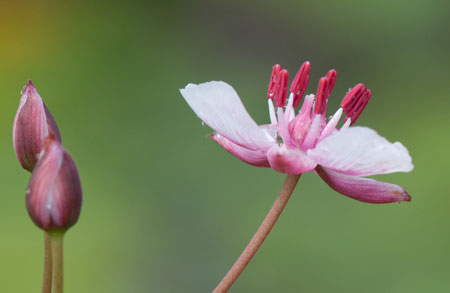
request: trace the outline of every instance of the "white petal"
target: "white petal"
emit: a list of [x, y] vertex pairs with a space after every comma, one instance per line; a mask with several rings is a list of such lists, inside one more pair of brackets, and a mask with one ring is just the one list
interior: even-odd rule
[[350, 127], [344, 130], [336, 131], [332, 134], [318, 143], [316, 147], [307, 152], [308, 156], [314, 160], [320, 165], [347, 175], [364, 176], [397, 172], [410, 172], [413, 168], [410, 157], [406, 148], [400, 142], [391, 143], [371, 129], [366, 127]]
[[186, 101], [199, 118], [218, 133], [237, 144], [249, 149], [266, 149], [273, 145], [274, 139], [259, 127], [250, 116], [245, 109], [237, 94], [233, 88], [225, 82], [217, 81], [210, 81], [199, 85], [189, 84], [180, 91]]
[[277, 125], [267, 124], [262, 124], [264, 125], [259, 125], [259, 128], [263, 130], [266, 134], [267, 135], [271, 137], [275, 141], [277, 137], [278, 133], [278, 127]]

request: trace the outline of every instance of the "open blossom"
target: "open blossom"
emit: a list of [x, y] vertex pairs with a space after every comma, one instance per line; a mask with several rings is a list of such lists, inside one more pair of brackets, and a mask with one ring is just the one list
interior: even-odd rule
[[31, 82], [29, 80], [22, 92], [19, 106], [14, 119], [13, 128], [13, 143], [17, 158], [23, 168], [31, 172], [38, 160], [38, 156], [42, 151], [46, 137], [50, 135], [61, 142], [61, 137], [55, 121]]
[[[332, 188], [342, 194], [360, 201], [372, 203], [390, 203], [410, 200], [408, 193], [400, 186], [363, 177], [379, 174], [411, 171], [413, 166], [407, 149], [400, 142], [390, 143], [370, 128], [353, 126], [370, 99], [371, 93], [362, 83], [358, 84], [349, 90], [343, 99], [337, 112], [327, 121], [326, 116], [327, 102], [335, 82], [337, 74], [335, 70], [331, 70], [319, 80], [316, 94], [306, 95], [299, 111], [295, 110], [304, 95], [309, 78], [310, 63], [305, 61], [294, 78], [289, 89], [290, 94], [287, 100], [288, 82], [288, 72], [276, 64], [273, 68], [267, 93], [270, 119], [271, 123], [258, 126], [248, 114], [235, 90], [225, 82], [213, 81], [197, 85], [190, 84], [180, 91], [187, 102], [200, 119], [216, 132], [209, 137], [239, 159], [251, 165], [259, 167], [269, 167], [281, 173], [298, 174], [310, 171], [315, 172]], [[343, 124], [339, 129], [338, 124], [343, 115]]]
[[56, 139], [50, 136], [46, 140], [41, 156], [32, 173], [26, 193], [26, 205], [28, 213], [35, 224], [42, 229], [47, 231], [60, 230], [66, 230], [76, 223], [80, 214], [82, 199], [82, 193], [80, 180], [76, 166], [71, 156], [67, 153]]

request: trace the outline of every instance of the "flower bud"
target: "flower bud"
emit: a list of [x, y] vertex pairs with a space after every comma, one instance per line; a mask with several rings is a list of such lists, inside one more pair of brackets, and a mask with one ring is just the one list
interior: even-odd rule
[[61, 143], [61, 137], [57, 126], [52, 116], [34, 87], [31, 81], [29, 81], [22, 92], [19, 107], [14, 118], [13, 129], [13, 143], [17, 158], [23, 168], [31, 172], [38, 161], [38, 156], [41, 152], [44, 145], [45, 138], [50, 135]]
[[70, 155], [66, 152], [55, 138], [51, 137], [46, 139], [44, 148], [40, 157], [32, 173], [26, 194], [26, 207], [29, 214], [34, 223], [43, 230], [50, 231], [65, 231], [76, 223], [80, 214], [82, 199], [82, 191], [77, 169], [75, 164]]

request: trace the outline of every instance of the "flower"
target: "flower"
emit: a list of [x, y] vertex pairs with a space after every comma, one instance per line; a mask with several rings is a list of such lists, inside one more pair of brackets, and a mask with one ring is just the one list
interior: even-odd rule
[[55, 121], [31, 82], [29, 80], [22, 92], [19, 106], [14, 119], [13, 128], [13, 143], [17, 158], [23, 168], [31, 172], [37, 162], [40, 153], [44, 145], [45, 138], [50, 135], [60, 142], [61, 138], [58, 128]]
[[60, 230], [65, 231], [76, 223], [80, 214], [82, 199], [82, 194], [81, 185], [76, 166], [70, 155], [64, 150], [58, 140], [50, 136], [46, 139], [43, 151], [37, 164], [32, 173], [26, 193], [26, 207], [29, 214], [34, 223], [43, 230], [50, 231]]
[[[372, 93], [361, 83], [349, 90], [343, 99], [336, 113], [326, 122], [326, 105], [337, 76], [336, 70], [331, 70], [319, 81], [316, 94], [306, 95], [300, 110], [296, 113], [295, 109], [299, 104], [305, 91], [309, 78], [310, 63], [305, 61], [299, 70], [289, 88], [290, 94], [286, 104], [286, 97], [288, 81], [288, 72], [276, 64], [273, 68], [267, 92], [270, 119], [271, 123], [258, 126], [248, 114], [234, 89], [223, 81], [211, 81], [197, 85], [189, 84], [180, 91], [187, 103], [202, 121], [216, 131], [209, 137], [237, 158], [251, 165], [259, 167], [269, 167], [281, 173], [298, 174], [311, 171], [317, 174], [332, 188], [342, 194], [357, 200], [370, 203], [384, 203], [410, 201], [408, 193], [400, 186], [363, 177], [372, 175], [396, 172], [410, 172], [413, 168], [410, 157], [406, 148], [399, 142], [391, 143], [371, 129], [366, 127], [352, 126], [367, 104]], [[338, 129], [337, 125], [342, 115], [345, 115], [343, 126]]]

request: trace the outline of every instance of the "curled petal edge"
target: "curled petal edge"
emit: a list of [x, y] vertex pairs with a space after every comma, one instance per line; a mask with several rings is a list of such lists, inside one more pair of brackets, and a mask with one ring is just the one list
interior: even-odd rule
[[317, 166], [314, 171], [334, 190], [346, 196], [362, 202], [379, 204], [384, 203], [400, 202], [405, 201], [410, 201], [411, 198], [405, 189], [397, 185], [366, 178], [364, 178], [342, 174], [320, 166]]
[[267, 160], [266, 151], [260, 150], [253, 150], [247, 149], [236, 144], [221, 135], [216, 133], [207, 136], [221, 146], [229, 153], [240, 160], [244, 162], [253, 166], [260, 167], [270, 167], [270, 166]]

